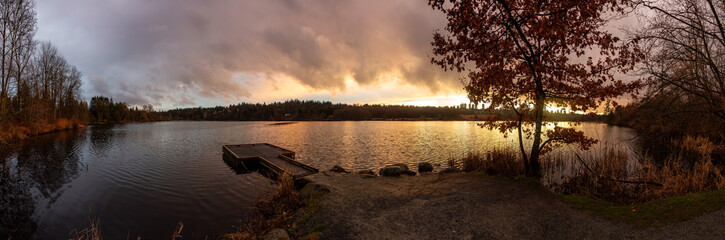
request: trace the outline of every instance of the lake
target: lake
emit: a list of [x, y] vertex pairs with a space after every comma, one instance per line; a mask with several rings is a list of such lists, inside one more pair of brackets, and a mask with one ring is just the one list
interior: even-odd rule
[[[106, 126], [90, 126], [84, 129], [44, 135], [28, 140], [1, 153], [0, 186], [0, 215], [4, 216], [0, 221], [0, 238], [11, 233], [14, 238], [57, 239], [67, 238], [73, 229], [80, 230], [89, 226], [89, 218], [98, 218], [104, 239], [120, 239], [140, 237], [144, 239], [168, 239], [180, 220], [184, 225], [182, 235], [187, 239], [205, 238], [214, 239], [221, 233], [233, 231], [246, 216], [256, 197], [274, 187], [270, 180], [257, 173], [237, 174], [222, 160], [222, 145], [265, 142], [296, 151], [298, 160], [324, 171], [337, 164], [349, 170], [376, 169], [391, 163], [408, 163], [413, 169], [417, 163], [426, 161], [436, 164], [437, 171], [444, 167], [449, 159], [502, 146], [516, 146], [517, 136], [511, 133], [507, 139], [499, 132], [482, 129], [473, 122], [459, 121], [301, 122], [276, 126], [268, 122], [189, 122], [185, 121], [125, 124]], [[630, 129], [605, 125], [600, 123], [583, 123], [578, 129], [600, 140], [599, 146], [627, 143], [635, 135]]]

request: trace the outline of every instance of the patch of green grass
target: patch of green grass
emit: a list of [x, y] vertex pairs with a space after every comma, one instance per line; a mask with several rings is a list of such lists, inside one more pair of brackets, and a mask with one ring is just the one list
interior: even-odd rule
[[[607, 219], [623, 222], [635, 228], [642, 228], [659, 226], [684, 221], [702, 215], [725, 208], [725, 189], [713, 191], [705, 192], [690, 193], [685, 195], [650, 201], [644, 203], [631, 205], [623, 205], [617, 204], [600, 199], [596, 199], [588, 196], [576, 195], [566, 195], [552, 192], [542, 185], [536, 178], [526, 177], [522, 175], [513, 178], [513, 181], [519, 182], [539, 189], [547, 192], [561, 199], [575, 209], [579, 209], [587, 211]], [[475, 175], [490, 178], [508, 180], [512, 178], [488, 175], [484, 173], [474, 173]]]
[[725, 206], [725, 189], [715, 191], [692, 193], [680, 196], [650, 201], [644, 203], [631, 205], [619, 205], [599, 199], [595, 199], [587, 196], [555, 194], [574, 208], [585, 210], [608, 219], [619, 221], [626, 223], [633, 227], [640, 228], [659, 226], [682, 221], [711, 212], [721, 209]]
[[309, 233], [321, 232], [325, 229], [325, 225], [323, 224], [319, 224], [315, 226], [311, 229], [310, 229]]
[[321, 233], [319, 232], [313, 232], [315, 233], [311, 233], [307, 235], [300, 239], [303, 240], [318, 240], [320, 237]]
[[[314, 223], [319, 216], [316, 215], [322, 206], [320, 202], [322, 197], [328, 193], [326, 192], [315, 192], [307, 201], [307, 206], [304, 211], [304, 215], [297, 219], [296, 222], [297, 226], [299, 226], [297, 230], [301, 230], [297, 233], [305, 234], [304, 226], [308, 226]], [[320, 238], [321, 233], [325, 229], [325, 224], [318, 224], [311, 228], [301, 239], [315, 240]]]
[[325, 194], [323, 193], [316, 193], [310, 198], [304, 214], [303, 216], [297, 219], [297, 224], [300, 225], [310, 220], [315, 214], [319, 209], [321, 206], [319, 199]]

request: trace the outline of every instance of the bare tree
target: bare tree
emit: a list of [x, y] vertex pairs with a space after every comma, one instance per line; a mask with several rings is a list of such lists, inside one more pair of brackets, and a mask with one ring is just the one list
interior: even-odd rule
[[16, 87], [23, 85], [17, 76], [21, 75], [27, 65], [27, 61], [22, 61], [25, 56], [22, 52], [27, 51], [30, 46], [36, 29], [36, 23], [35, 2], [31, 0], [0, 0], [0, 40], [2, 43], [0, 50], [0, 122], [4, 121], [7, 116], [8, 110], [8, 102], [11, 90], [11, 82], [15, 77]]
[[69, 65], [54, 46], [48, 42], [40, 44], [38, 55], [36, 57], [37, 65], [35, 69], [42, 88], [40, 97], [46, 108], [50, 109], [50, 117], [53, 118], [57, 117], [57, 113], [58, 107], [63, 105], [63, 88], [68, 85], [66, 84]]
[[[675, 1], [668, 0], [657, 2], [643, 1], [639, 2], [652, 12], [648, 17], [648, 22], [645, 28], [638, 32], [637, 36], [647, 45], [644, 49], [649, 49], [645, 71], [652, 76], [648, 101], [668, 101], [657, 104], [664, 104], [668, 106], [681, 106], [677, 109], [672, 109], [673, 112], [691, 114], [710, 114], [725, 122], [725, 26], [723, 22], [725, 15], [725, 0], [681, 0]], [[686, 105], [666, 103], [675, 101]]]

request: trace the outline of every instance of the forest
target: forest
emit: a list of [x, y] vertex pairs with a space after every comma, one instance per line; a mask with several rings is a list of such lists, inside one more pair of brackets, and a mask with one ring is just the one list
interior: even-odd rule
[[[243, 103], [227, 106], [188, 108], [170, 110], [162, 114], [173, 120], [203, 120], [226, 121], [311, 121], [334, 120], [495, 120], [512, 119], [515, 114], [512, 110], [498, 109], [488, 110], [480, 109], [464, 104], [455, 107], [447, 106], [442, 107], [368, 104], [349, 104], [315, 101], [289, 100], [284, 102], [262, 103]], [[557, 112], [548, 112], [547, 119], [554, 121], [604, 121], [606, 116]]]
[[87, 105], [81, 98], [81, 78], [82, 74], [77, 68], [67, 61], [52, 43], [34, 40], [34, 36], [37, 30], [37, 20], [34, 1], [1, 1], [0, 6], [0, 39], [3, 43], [0, 47], [0, 125], [4, 131], [0, 131], [0, 142], [4, 142], [8, 139], [24, 137], [50, 131], [78, 127], [87, 121]]

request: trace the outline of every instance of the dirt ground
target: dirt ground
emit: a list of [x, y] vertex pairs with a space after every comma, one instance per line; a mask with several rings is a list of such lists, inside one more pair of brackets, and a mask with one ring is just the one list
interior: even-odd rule
[[309, 221], [303, 224], [302, 230], [325, 224], [320, 239], [534, 239], [725, 239], [725, 210], [710, 213], [687, 221], [656, 228], [634, 229], [625, 224], [603, 219], [580, 210], [573, 209], [551, 194], [530, 183], [483, 177], [465, 173], [437, 174], [415, 176], [363, 178], [356, 174], [317, 174], [310, 178], [314, 181], [330, 185], [334, 189], [320, 200], [320, 208]]

